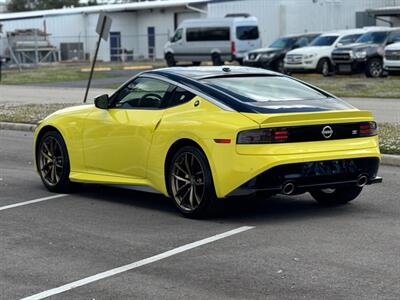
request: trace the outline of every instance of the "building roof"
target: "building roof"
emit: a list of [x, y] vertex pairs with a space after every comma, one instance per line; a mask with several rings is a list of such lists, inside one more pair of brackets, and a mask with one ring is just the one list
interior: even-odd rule
[[105, 12], [113, 12], [134, 11], [148, 9], [167, 8], [172, 7], [185, 6], [190, 4], [203, 3], [209, 2], [211, 0], [156, 0], [154, 1], [149, 1], [129, 3], [119, 4], [112, 4], [91, 6], [71, 8], [53, 9], [49, 10], [31, 11], [24, 12], [6, 13], [0, 14], [0, 21], [24, 19], [37, 18], [49, 16], [65, 15], [78, 14], [87, 14]]
[[392, 7], [385, 7], [373, 9], [367, 9], [366, 11], [372, 15], [377, 16], [400, 16], [400, 6], [394, 6]]

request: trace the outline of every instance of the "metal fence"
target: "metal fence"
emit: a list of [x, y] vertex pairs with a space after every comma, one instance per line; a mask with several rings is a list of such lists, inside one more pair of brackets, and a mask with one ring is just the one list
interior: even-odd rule
[[[93, 58], [98, 38], [96, 35], [56, 36], [49, 34], [44, 41], [42, 37], [33, 35], [29, 37], [20, 38], [3, 33], [0, 37], [0, 56], [7, 57], [12, 63], [21, 64], [36, 64], [50, 62], [62, 62], [89, 61]], [[111, 32], [107, 42], [102, 41], [100, 46], [98, 58], [99, 61], [109, 61], [122, 62], [146, 60], [154, 60], [163, 58], [163, 49], [165, 44], [169, 39], [170, 33], [154, 34], [132, 35], [124, 35], [119, 32]]]

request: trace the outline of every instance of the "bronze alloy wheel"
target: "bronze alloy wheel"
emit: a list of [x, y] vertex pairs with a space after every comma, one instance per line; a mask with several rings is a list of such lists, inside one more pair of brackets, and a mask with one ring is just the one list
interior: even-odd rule
[[172, 167], [171, 178], [171, 188], [174, 199], [182, 210], [190, 212], [195, 210], [201, 203], [204, 195], [205, 187], [204, 169], [198, 158], [193, 153], [187, 152], [183, 152], [176, 158]]
[[52, 136], [48, 136], [41, 144], [40, 146], [38, 158], [39, 159], [38, 163], [39, 171], [42, 177], [46, 184], [50, 186], [54, 186], [58, 184], [61, 178], [63, 173], [64, 161], [62, 148], [59, 142], [56, 138]]

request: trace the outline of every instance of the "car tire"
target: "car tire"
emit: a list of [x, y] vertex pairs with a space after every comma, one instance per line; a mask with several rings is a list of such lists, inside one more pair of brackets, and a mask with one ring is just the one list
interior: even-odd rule
[[167, 177], [168, 190], [176, 207], [185, 217], [192, 218], [204, 218], [209, 216], [215, 212], [216, 196], [211, 172], [208, 161], [205, 155], [199, 148], [192, 146], [184, 146], [173, 155], [168, 168]]
[[334, 189], [329, 189], [313, 190], [309, 192], [312, 196], [319, 204], [327, 206], [343, 205], [357, 198], [362, 191], [362, 187], [352, 186], [348, 187], [342, 187]]
[[378, 78], [382, 76], [383, 72], [383, 64], [381, 59], [377, 58], [373, 58], [369, 60], [368, 59], [365, 70], [365, 75], [370, 78]]
[[331, 64], [328, 58], [322, 58], [318, 63], [317, 69], [318, 73], [322, 74], [325, 77], [329, 76], [331, 73]]
[[36, 155], [36, 159], [37, 169], [44, 185], [49, 191], [59, 193], [65, 193], [72, 192], [77, 185], [73, 183], [69, 180], [70, 168], [70, 163], [66, 145], [60, 133], [56, 131], [48, 131], [39, 139]]
[[280, 59], [275, 62], [275, 71], [280, 73], [285, 74], [284, 62], [283, 59]]
[[166, 62], [168, 67], [171, 67], [176, 66], [176, 62], [173, 54], [171, 53], [167, 53], [165, 57]]
[[211, 56], [211, 60], [213, 65], [216, 66], [220, 66], [224, 64], [223, 59], [222, 61], [221, 57], [219, 53], [213, 53]]
[[201, 62], [199, 61], [193, 61], [192, 64], [194, 66], [200, 66], [201, 64]]

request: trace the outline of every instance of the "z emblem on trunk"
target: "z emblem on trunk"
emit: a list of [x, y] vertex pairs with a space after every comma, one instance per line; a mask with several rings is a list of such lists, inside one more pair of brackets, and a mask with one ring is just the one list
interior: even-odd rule
[[328, 139], [332, 137], [333, 133], [333, 131], [331, 127], [329, 126], [325, 126], [322, 130], [322, 132], [321, 132], [324, 138]]

